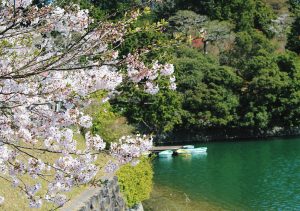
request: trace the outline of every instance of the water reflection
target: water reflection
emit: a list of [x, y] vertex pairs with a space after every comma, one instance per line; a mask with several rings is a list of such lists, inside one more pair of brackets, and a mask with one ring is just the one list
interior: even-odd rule
[[205, 159], [207, 155], [207, 152], [203, 152], [205, 153], [196, 154], [192, 154], [192, 157], [198, 159], [196, 158], [201, 159]]

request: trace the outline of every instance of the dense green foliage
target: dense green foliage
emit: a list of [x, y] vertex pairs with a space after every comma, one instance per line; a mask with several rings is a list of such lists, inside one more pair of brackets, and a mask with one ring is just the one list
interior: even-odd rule
[[237, 108], [239, 104], [239, 98], [237, 94], [238, 89], [241, 85], [242, 81], [240, 77], [236, 75], [233, 69], [225, 66], [221, 66], [214, 60], [193, 49], [186, 47], [180, 47], [175, 52], [174, 58], [172, 61], [175, 65], [177, 73], [178, 85], [178, 92], [183, 93], [184, 99], [182, 106], [185, 111], [183, 116], [184, 122], [184, 127], [191, 129], [201, 129], [209, 127], [220, 127], [232, 124], [237, 118]]
[[288, 37], [288, 41], [287, 46], [288, 49], [297, 53], [300, 54], [300, 9], [295, 19], [294, 23], [293, 23], [291, 31]]
[[168, 31], [171, 33], [180, 34], [188, 36], [190, 35], [195, 36], [201, 36], [202, 30], [205, 29], [207, 33], [205, 40], [214, 41], [220, 40], [225, 38], [229, 36], [234, 25], [227, 21], [221, 21], [215, 20], [211, 21], [207, 16], [196, 14], [195, 12], [187, 10], [179, 10], [174, 15], [169, 18], [169, 24]]
[[289, 34], [288, 35], [287, 49], [288, 49], [297, 53], [300, 54], [300, 1], [298, 0], [289, 0], [290, 4], [290, 8], [293, 13], [295, 17], [295, 19], [291, 27], [291, 30]]
[[133, 166], [130, 164], [125, 165], [120, 168], [117, 173], [118, 179], [120, 185], [120, 189], [124, 196], [125, 196], [128, 207], [132, 207], [140, 202], [149, 198], [153, 184], [152, 185], [153, 171], [151, 162], [148, 158], [144, 158], [140, 160], [140, 161], [137, 165]]
[[[166, 0], [159, 3], [148, 4], [152, 11], [147, 9], [131, 27], [131, 34], [125, 38], [120, 50], [120, 56], [137, 51], [141, 51], [145, 63], [149, 65], [156, 60], [174, 63], [177, 86], [177, 91], [168, 90], [166, 83], [167, 78], [161, 77], [158, 82], [161, 88], [157, 95], [149, 95], [129, 81], [119, 89], [123, 96], [117, 96], [104, 106], [105, 113], [100, 109], [96, 116], [94, 131], [105, 137], [104, 129], [107, 134], [114, 134], [109, 129], [122, 114], [141, 132], [149, 133], [154, 132], [160, 140], [179, 133], [200, 134], [208, 134], [212, 131], [222, 131], [223, 134], [235, 137], [245, 132], [252, 136], [263, 135], [278, 128], [291, 129], [300, 125], [300, 60], [299, 56], [300, 48], [299, 34], [300, 30], [299, 0], [289, 0], [290, 8], [289, 14], [278, 14], [283, 11], [275, 10], [276, 1], [252, 0], [206, 0], [202, 1], [190, 0]], [[81, 4], [87, 4], [86, 8], [94, 8], [98, 11], [96, 17], [116, 11], [124, 11], [129, 7], [140, 5], [143, 1], [126, 0], [120, 1], [99, 1], [79, 0]], [[286, 15], [290, 15], [292, 21], [287, 20]], [[104, 125], [106, 119], [113, 119], [108, 123]], [[124, 131], [131, 131], [126, 125]], [[163, 26], [161, 30], [157, 30], [158, 26]], [[198, 44], [194, 46], [195, 38]], [[285, 26], [291, 22], [291, 26]], [[278, 4], [283, 5], [281, 0]]]
[[116, 141], [123, 136], [133, 134], [134, 128], [128, 124], [126, 118], [114, 112], [109, 102], [101, 102], [104, 97], [104, 92], [98, 92], [93, 95], [93, 103], [86, 109], [85, 113], [89, 114], [93, 119], [93, 125], [91, 129], [93, 133], [99, 135], [108, 143]]
[[295, 13], [299, 11], [300, 11], [300, 1], [298, 0], [289, 0], [290, 8], [291, 11]]
[[287, 112], [297, 113], [298, 108], [294, 107], [293, 109], [290, 106], [290, 97], [294, 95], [300, 90], [292, 88], [298, 83], [295, 77], [299, 72], [299, 68], [296, 64], [299, 59], [291, 53], [281, 54], [274, 54], [274, 48], [269, 41], [259, 33], [255, 31], [250, 34], [244, 33], [237, 34], [236, 45], [229, 54], [228, 59], [228, 64], [238, 69], [240, 74], [244, 80], [241, 95], [241, 105], [239, 126], [261, 129], [272, 128], [276, 126], [286, 127], [297, 125], [300, 123], [294, 117], [289, 116], [290, 120], [296, 120], [287, 122], [281, 120], [286, 119]]
[[[212, 19], [225, 20], [230, 20], [236, 24], [236, 30], [240, 31], [247, 30], [254, 28], [261, 30], [269, 36], [272, 36], [272, 32], [270, 30], [271, 20], [275, 17], [274, 13], [270, 7], [262, 0], [231, 0], [227, 1], [219, 0], [206, 0], [202, 1], [194, 0], [178, 0], [173, 3], [172, 11], [173, 11], [173, 15], [175, 11], [182, 9], [188, 10], [192, 10], [200, 14], [206, 15]], [[161, 9], [157, 11], [159, 16], [163, 16], [164, 11], [165, 10]], [[169, 1], [168, 1], [163, 4], [165, 4], [164, 8], [168, 7]], [[172, 14], [172, 12], [168, 12], [168, 13]]]
[[[163, 55], [162, 51], [158, 51], [147, 59], [162, 58], [171, 62], [175, 65], [177, 82], [178, 87], [176, 92], [165, 90], [154, 96], [146, 94], [130, 85], [122, 90], [126, 95], [113, 101], [114, 108], [128, 117], [130, 122], [135, 124], [139, 129], [147, 132], [154, 131], [160, 138], [164, 138], [168, 135], [178, 132], [200, 133], [215, 130], [237, 135], [246, 131], [251, 135], [262, 135], [277, 127], [288, 129], [299, 126], [299, 101], [300, 103], [298, 76], [300, 69], [299, 58], [296, 54], [289, 52], [277, 53], [277, 48], [269, 38], [272, 36], [270, 29], [272, 19], [276, 18], [274, 13], [269, 6], [262, 1], [236, 1], [229, 2], [215, 1], [207, 5], [204, 1], [187, 1], [183, 4], [178, 1], [168, 6], [169, 16], [169, 25], [167, 29], [167, 35], [162, 35], [158, 32], [150, 36], [143, 35], [135, 38], [135, 42], [142, 46], [144, 41], [148, 45], [153, 39], [157, 43], [164, 43], [169, 38], [187, 37], [181, 40], [187, 43], [176, 45], [169, 45], [169, 48], [163, 50], [168, 52], [168, 56]], [[206, 30], [205, 40], [214, 46], [219, 40], [229, 43], [227, 48], [222, 48], [218, 46], [220, 54], [217, 56], [208, 50], [208, 55], [203, 54], [203, 50], [192, 48], [189, 40], [191, 36], [201, 36], [202, 29]], [[296, 39], [299, 32], [296, 19], [291, 31]], [[155, 9], [158, 18], [160, 9], [168, 5], [161, 5]], [[234, 41], [230, 42], [232, 35], [233, 24], [235, 27]], [[127, 48], [132, 46], [132, 41], [127, 43]], [[152, 14], [151, 19], [146, 19], [151, 22], [155, 19]], [[291, 44], [294, 48], [298, 45]], [[191, 9], [192, 11], [180, 9]]]
[[123, 114], [128, 117], [130, 121], [136, 124], [143, 130], [149, 132], [154, 132], [157, 134], [173, 131], [175, 125], [181, 124], [181, 116], [182, 110], [180, 109], [182, 105], [182, 98], [180, 94], [176, 92], [165, 89], [166, 90], [161, 90], [158, 94], [154, 95], [147, 94], [142, 90], [129, 86], [127, 90], [122, 90], [125, 91], [123, 96], [116, 99], [113, 103], [115, 104], [115, 108], [122, 109]]

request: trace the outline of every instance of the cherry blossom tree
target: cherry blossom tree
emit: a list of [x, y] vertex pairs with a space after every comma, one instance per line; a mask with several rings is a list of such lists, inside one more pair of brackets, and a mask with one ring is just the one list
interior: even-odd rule
[[[142, 62], [137, 54], [119, 58], [117, 49], [127, 35], [129, 26], [137, 17], [139, 12], [133, 12], [122, 21], [114, 22], [94, 22], [87, 10], [82, 10], [76, 5], [70, 5], [64, 8], [49, 5], [41, 8], [32, 5], [31, 0], [2, 0], [0, 7], [0, 171], [0, 177], [7, 182], [11, 182], [14, 187], [25, 193], [29, 201], [30, 207], [40, 208], [44, 200], [61, 206], [68, 200], [63, 192], [69, 191], [75, 186], [90, 183], [99, 169], [94, 163], [99, 153], [109, 153], [115, 158], [116, 162], [110, 161], [106, 167], [106, 171], [113, 171], [121, 164], [134, 161], [145, 151], [149, 150], [152, 145], [152, 137], [139, 135], [122, 137], [118, 142], [112, 144], [110, 149], [106, 150], [106, 145], [102, 138], [89, 132], [85, 134], [85, 148], [79, 148], [74, 136], [74, 128], [86, 128], [86, 132], [92, 125], [92, 118], [84, 113], [84, 108], [92, 102], [90, 94], [100, 90], [105, 90], [110, 94], [125, 81], [129, 80], [144, 88], [147, 93], [155, 94], [160, 90], [155, 81], [160, 74], [166, 77], [170, 77], [170, 88], [175, 89], [173, 73], [175, 68], [170, 64], [160, 64], [156, 62], [147, 65]], [[37, 183], [33, 185], [27, 184], [21, 179], [25, 174], [33, 179], [40, 178], [46, 181], [48, 185], [47, 193], [43, 195], [36, 195], [41, 188], [41, 184]], [[48, 153], [56, 155], [57, 159], [53, 163], [38, 157], [38, 153]], [[4, 198], [0, 196], [0, 203], [6, 202]]]

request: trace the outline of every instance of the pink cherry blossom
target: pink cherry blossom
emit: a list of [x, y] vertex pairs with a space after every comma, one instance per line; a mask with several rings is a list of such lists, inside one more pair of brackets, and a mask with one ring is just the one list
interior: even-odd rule
[[[83, 113], [92, 101], [90, 95], [99, 90], [105, 90], [109, 94], [103, 98], [103, 102], [115, 94], [116, 88], [128, 80], [145, 89], [146, 93], [155, 94], [160, 90], [156, 80], [160, 77], [170, 77], [170, 88], [175, 89], [174, 67], [170, 64], [161, 64], [157, 62], [147, 65], [141, 60], [138, 54], [128, 55], [123, 59], [119, 59], [118, 50], [110, 48], [124, 41], [131, 23], [140, 14], [132, 12], [132, 17], [118, 22], [95, 22], [89, 15], [89, 11], [80, 9], [78, 5], [71, 4], [63, 9], [52, 5], [40, 8], [31, 5], [31, 0], [16, 0], [16, 7], [14, 12], [12, 0], [3, 0], [0, 5], [0, 38], [1, 42], [0, 71], [0, 164], [1, 176], [11, 182], [13, 186], [23, 191], [28, 198], [30, 207], [35, 208], [41, 207], [44, 200], [54, 203], [61, 207], [68, 199], [63, 193], [71, 190], [74, 186], [87, 184], [93, 180], [99, 169], [95, 164], [98, 154], [105, 150], [106, 144], [100, 136], [87, 132], [93, 122], [91, 117]], [[109, 152], [117, 161], [108, 163], [106, 170], [113, 171], [122, 164], [130, 162], [136, 163], [138, 158], [146, 151], [152, 147], [152, 137], [138, 135], [122, 137], [117, 143], [112, 143]], [[19, 181], [22, 176], [30, 176], [33, 180], [51, 173], [52, 179], [48, 178], [47, 193], [37, 196], [38, 191], [42, 188], [40, 184], [30, 185]], [[74, 134], [75, 129], [86, 131], [84, 149], [78, 149]], [[51, 162], [35, 156], [39, 153], [51, 153], [56, 155], [56, 160]], [[0, 204], [4, 202], [4, 198], [0, 196]], [[93, 21], [97, 27], [91, 28]]]
[[167, 64], [160, 70], [161, 74], [161, 75], [168, 76], [172, 75], [174, 72], [174, 68], [173, 64]]
[[155, 85], [151, 82], [147, 81], [145, 87], [145, 92], [152, 95], [157, 94], [159, 92], [159, 88], [158, 85]]
[[99, 135], [92, 136], [90, 132], [87, 132], [85, 136], [86, 143], [87, 149], [92, 150], [100, 151], [101, 150], [105, 149], [106, 144], [103, 140]]

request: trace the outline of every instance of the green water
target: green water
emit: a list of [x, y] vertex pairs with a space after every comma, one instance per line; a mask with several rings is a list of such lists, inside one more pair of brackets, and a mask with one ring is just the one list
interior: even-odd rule
[[[211, 210], [215, 210], [212, 207], [228, 210], [300, 210], [300, 138], [291, 138], [289, 139], [279, 139], [264, 141], [230, 142], [202, 144], [201, 146], [208, 146], [207, 155], [202, 156], [182, 157], [177, 156], [170, 159], [159, 158], [154, 160], [154, 166], [155, 174], [154, 178], [155, 184], [155, 190], [159, 192], [161, 187], [167, 188], [168, 191], [161, 192], [158, 198], [164, 197], [169, 204], [175, 203], [179, 203], [179, 197], [172, 199], [176, 193], [181, 193], [182, 199], [187, 203], [194, 203], [191, 209], [187, 206], [184, 210], [205, 210], [201, 204], [205, 203], [211, 204]], [[154, 205], [156, 200], [150, 199], [152, 205], [152, 210], [155, 210]], [[158, 202], [163, 203], [164, 199]]]

